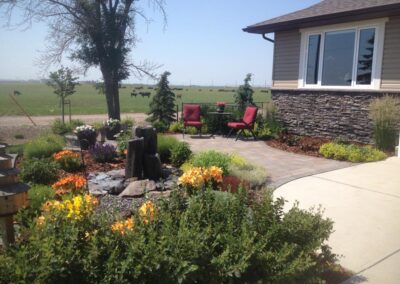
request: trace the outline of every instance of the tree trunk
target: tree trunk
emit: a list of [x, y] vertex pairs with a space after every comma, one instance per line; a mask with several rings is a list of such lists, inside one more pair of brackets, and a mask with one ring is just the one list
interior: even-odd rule
[[103, 74], [105, 89], [105, 93], [109, 118], [117, 119], [120, 120], [120, 112], [119, 95], [118, 80], [113, 76], [108, 74], [108, 72], [102, 72]]
[[65, 118], [65, 113], [64, 109], [65, 105], [64, 102], [64, 98], [65, 97], [61, 96], [61, 101], [62, 117], [62, 124], [65, 124], [65, 120], [64, 116]]

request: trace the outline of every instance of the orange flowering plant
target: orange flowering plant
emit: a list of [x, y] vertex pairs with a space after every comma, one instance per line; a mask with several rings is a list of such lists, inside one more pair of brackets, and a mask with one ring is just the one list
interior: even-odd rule
[[208, 168], [200, 167], [192, 167], [181, 176], [178, 181], [182, 185], [190, 189], [197, 189], [204, 188], [208, 185], [215, 187], [223, 181], [223, 170], [218, 167], [213, 166]]
[[67, 193], [77, 193], [83, 191], [87, 183], [85, 178], [83, 176], [79, 175], [70, 175], [63, 178], [62, 178], [53, 184], [52, 187], [56, 192], [57, 195], [63, 195]]
[[132, 231], [135, 225], [134, 220], [132, 217], [129, 218], [125, 220], [119, 221], [114, 222], [111, 226], [111, 230], [114, 232], [116, 232], [122, 235], [125, 235], [128, 231]]
[[59, 164], [62, 169], [68, 172], [73, 172], [77, 171], [82, 168], [82, 161], [80, 156], [78, 153], [68, 150], [65, 150], [58, 152], [53, 155], [53, 159]]

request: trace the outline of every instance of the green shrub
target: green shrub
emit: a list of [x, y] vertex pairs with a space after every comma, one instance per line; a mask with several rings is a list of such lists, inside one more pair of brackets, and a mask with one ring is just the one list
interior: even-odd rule
[[50, 186], [40, 185], [33, 185], [28, 192], [29, 203], [27, 207], [19, 211], [15, 219], [24, 226], [28, 226], [33, 219], [39, 215], [41, 207], [46, 201], [51, 200], [55, 198], [55, 191]]
[[174, 122], [172, 123], [171, 123], [169, 127], [169, 131], [173, 133], [181, 133], [183, 130], [183, 123], [179, 122]]
[[379, 150], [375, 149], [370, 146], [358, 146], [351, 144], [340, 144], [331, 142], [333, 143], [329, 143], [323, 144], [320, 148], [319, 153], [327, 158], [331, 158], [337, 160], [344, 160], [352, 162], [370, 162], [382, 160], [388, 156], [385, 153]]
[[51, 128], [53, 133], [58, 135], [62, 135], [68, 133], [73, 132], [74, 129], [78, 126], [80, 126], [86, 124], [82, 121], [78, 119], [71, 120], [71, 122], [62, 123], [62, 120], [60, 119], [55, 119], [52, 124]]
[[379, 98], [372, 101], [370, 105], [370, 116], [372, 120], [374, 127], [374, 135], [375, 143], [378, 149], [389, 151], [393, 151], [397, 143], [396, 142], [399, 134], [400, 128], [400, 100], [389, 96], [384, 96], [386, 97]]
[[323, 244], [328, 238], [332, 230], [332, 221], [323, 218], [320, 211], [304, 211], [295, 206], [284, 214], [284, 199], [274, 200], [271, 195], [264, 196], [261, 202], [249, 206], [249, 198], [243, 190], [235, 195], [207, 190], [188, 198], [178, 192], [172, 195], [170, 199], [158, 202], [156, 218], [148, 224], [135, 214], [134, 228], [122, 235], [111, 230], [109, 219], [103, 215], [94, 214], [84, 215], [79, 219], [70, 219], [61, 214], [45, 220], [44, 224], [33, 223], [31, 232], [27, 239], [15, 245], [0, 255], [0, 283], [6, 283], [260, 283], [321, 283], [320, 275], [325, 272], [327, 263], [334, 263], [335, 258]]
[[171, 161], [171, 151], [179, 142], [175, 137], [166, 135], [158, 134], [157, 149], [157, 151], [160, 157], [161, 162], [166, 163], [172, 162]]
[[231, 161], [231, 157], [227, 154], [214, 151], [215, 150], [211, 150], [209, 151], [201, 152], [195, 155], [191, 161], [192, 165], [198, 167], [208, 167], [215, 166], [220, 167], [223, 171], [224, 175], [227, 175], [229, 172], [229, 166]]
[[159, 133], [165, 133], [169, 128], [169, 126], [165, 123], [161, 121], [156, 121], [152, 123], [152, 125], [156, 130]]
[[178, 142], [171, 150], [171, 155], [170, 159], [172, 164], [177, 167], [179, 167], [191, 157], [192, 152], [188, 143], [184, 142]]
[[49, 158], [55, 153], [62, 150], [65, 145], [65, 143], [62, 137], [52, 134], [45, 134], [31, 141], [24, 146], [24, 158], [28, 159], [37, 158]]
[[51, 159], [41, 159], [33, 158], [28, 160], [24, 160], [21, 165], [21, 171], [19, 175], [22, 181], [37, 184], [41, 184], [48, 185], [54, 183], [58, 178], [58, 172], [60, 168], [59, 164]]
[[131, 128], [128, 128], [128, 129], [116, 135], [117, 147], [119, 154], [121, 154], [126, 150], [128, 146], [128, 142], [131, 138]]

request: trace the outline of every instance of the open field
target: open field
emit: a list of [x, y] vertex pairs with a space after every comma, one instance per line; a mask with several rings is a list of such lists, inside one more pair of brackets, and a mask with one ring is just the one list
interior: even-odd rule
[[[19, 109], [9, 97], [16, 89], [22, 94], [15, 97], [28, 113], [33, 116], [44, 115], [57, 115], [60, 113], [59, 100], [51, 88], [42, 83], [27, 83], [23, 82], [13, 83], [0, 82], [0, 116], [23, 115]], [[72, 114], [101, 114], [106, 113], [106, 105], [105, 96], [98, 94], [91, 84], [83, 84], [77, 87], [77, 92], [68, 98], [71, 100], [72, 108]], [[227, 90], [232, 90], [235, 88], [205, 87], [191, 86], [193, 87], [179, 87], [183, 90], [174, 90], [175, 94], [182, 96], [182, 99], [176, 99], [177, 104], [192, 102], [195, 103], [224, 101], [229, 103], [234, 101], [234, 92]], [[150, 99], [139, 95], [136, 97], [129, 96], [136, 86], [132, 85], [125, 85], [120, 90], [120, 98], [121, 112], [131, 113], [136, 112], [144, 113], [148, 111], [148, 107]], [[267, 102], [270, 98], [270, 94], [263, 88], [255, 88], [254, 101], [259, 102]], [[136, 93], [141, 92], [151, 92], [151, 96], [155, 94], [155, 89], [149, 89], [149, 86], [144, 86], [143, 89], [136, 90]], [[225, 90], [223, 92], [219, 91], [221, 89]]]

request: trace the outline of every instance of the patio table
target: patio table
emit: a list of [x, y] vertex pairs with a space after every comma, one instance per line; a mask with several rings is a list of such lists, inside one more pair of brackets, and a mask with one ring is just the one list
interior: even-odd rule
[[213, 132], [211, 134], [210, 138], [214, 137], [217, 133], [222, 134], [222, 117], [225, 116], [229, 116], [233, 114], [230, 112], [208, 112], [208, 114], [216, 116], [218, 123], [218, 128]]

